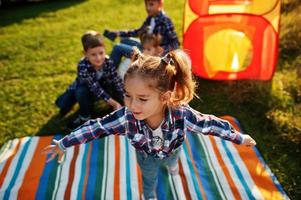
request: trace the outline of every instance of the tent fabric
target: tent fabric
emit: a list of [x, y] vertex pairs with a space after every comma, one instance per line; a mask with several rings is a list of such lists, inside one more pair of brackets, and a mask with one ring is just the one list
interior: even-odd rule
[[[41, 154], [42, 149], [54, 139], [61, 139], [60, 134], [55, 136], [33, 137], [27, 137], [11, 140], [2, 146], [0, 153], [0, 199], [140, 199], [142, 192], [141, 173], [136, 162], [135, 150], [124, 136], [110, 136], [103, 139], [98, 139], [86, 144], [68, 148], [63, 163], [59, 164], [54, 160], [46, 163], [47, 156]], [[157, 189], [158, 199], [284, 199], [288, 199], [281, 186], [264, 161], [256, 147], [249, 148], [237, 145], [219, 138], [200, 134], [188, 134], [181, 151], [179, 162], [179, 175], [171, 176], [164, 167], [160, 167]], [[236, 128], [240, 130], [238, 121], [230, 116], [226, 116], [222, 118], [229, 120]]]
[[215, 80], [233, 80], [246, 79], [267, 80], [271, 79], [275, 71], [277, 63], [279, 35], [280, 4], [280, 0], [267, 0], [269, 1], [251, 0], [187, 0], [185, 4], [184, 20], [183, 47], [189, 54], [192, 60], [193, 72], [197, 75], [203, 78]]

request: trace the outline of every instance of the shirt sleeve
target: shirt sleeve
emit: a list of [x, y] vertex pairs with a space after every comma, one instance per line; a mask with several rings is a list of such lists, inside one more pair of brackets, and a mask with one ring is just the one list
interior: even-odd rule
[[170, 19], [166, 18], [163, 23], [164, 23], [165, 31], [164, 36], [165, 34], [165, 42], [164, 40], [162, 46], [164, 50], [164, 54], [165, 54], [171, 51], [179, 48], [179, 43], [178, 38], [173, 25]]
[[80, 81], [81, 82], [87, 84], [87, 85], [89, 89], [93, 94], [99, 98], [101, 98], [107, 101], [110, 99], [110, 95], [104, 90], [94, 76], [93, 76], [91, 72], [89, 72], [88, 68], [84, 67], [83, 67], [79, 65], [78, 70], [78, 78]]
[[125, 109], [124, 107], [102, 118], [98, 118], [93, 120], [88, 121], [60, 140], [58, 145], [60, 149], [64, 151], [69, 147], [80, 144], [87, 143], [95, 139], [104, 137], [113, 134], [125, 135], [126, 130], [125, 125], [126, 122], [125, 117], [126, 119], [125, 113]]
[[134, 29], [125, 31], [119, 31], [119, 35], [122, 37], [138, 37], [138, 34], [147, 26], [148, 22], [148, 17], [144, 22], [138, 29]]
[[208, 115], [200, 113], [192, 108], [188, 107], [185, 112], [184, 115], [184, 122], [187, 129], [189, 131], [197, 133], [201, 133], [205, 135], [211, 135], [220, 137], [226, 140], [232, 141], [233, 142], [237, 144], [242, 144], [244, 138], [242, 134], [234, 129], [228, 121], [219, 118], [213, 115]]

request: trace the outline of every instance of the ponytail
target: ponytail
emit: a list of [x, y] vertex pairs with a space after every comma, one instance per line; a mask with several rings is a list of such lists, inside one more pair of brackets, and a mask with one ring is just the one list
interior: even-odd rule
[[169, 53], [165, 56], [161, 58], [156, 56], [146, 56], [140, 53], [140, 51], [136, 48], [134, 48], [134, 52], [132, 58], [132, 62], [130, 66], [125, 75], [125, 82], [128, 77], [138, 75], [149, 81], [151, 87], [153, 87], [163, 93], [169, 91], [173, 92], [169, 102], [170, 106], [176, 106], [188, 103], [193, 98], [194, 94], [195, 87], [195, 83], [192, 78], [191, 69], [191, 65], [190, 60], [188, 56], [184, 51], [180, 50], [176, 50]]

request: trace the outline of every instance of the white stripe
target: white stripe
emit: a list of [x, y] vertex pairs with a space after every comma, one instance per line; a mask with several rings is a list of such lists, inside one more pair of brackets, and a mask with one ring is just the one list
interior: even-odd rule
[[129, 151], [130, 169], [131, 175], [130, 177], [131, 181], [132, 195], [132, 199], [134, 199], [139, 200], [140, 198], [139, 188], [138, 181], [137, 165], [138, 165], [136, 157], [136, 151], [134, 147], [130, 144], [129, 140], [125, 137], [127, 144], [128, 142]]
[[[178, 199], [182, 200], [186, 200], [186, 198], [181, 178], [179, 174], [175, 175], [170, 175], [168, 172], [168, 178], [170, 185], [172, 189], [172, 192], [175, 200], [177, 196], [179, 196], [178, 197]], [[177, 195], [176, 197], [176, 193]]]
[[[212, 166], [215, 170], [216, 174], [214, 172], [214, 178], [219, 180], [221, 188], [224, 192], [226, 196], [226, 199], [234, 199], [234, 196], [231, 189], [226, 177], [219, 163], [214, 150], [211, 142], [209, 138], [210, 137], [215, 137], [213, 136], [202, 136], [200, 135], [204, 140], [208, 149], [208, 156], [211, 160], [212, 164]], [[217, 183], [216, 183], [216, 184], [220, 185]]]
[[83, 157], [86, 145], [79, 145], [79, 150], [77, 158], [75, 164], [74, 179], [72, 184], [71, 193], [70, 199], [77, 199], [78, 193], [78, 188], [82, 171], [82, 167]]
[[104, 160], [103, 165], [103, 174], [102, 185], [101, 196], [101, 200], [105, 200], [104, 194], [105, 194], [107, 174], [107, 159], [108, 155], [107, 157], [108, 151], [107, 152], [108, 141], [108, 137], [104, 137], [106, 138], [103, 138], [104, 142], [104, 157], [103, 162]]
[[187, 181], [188, 189], [192, 199], [197, 199], [198, 197], [196, 193], [195, 187], [193, 182], [192, 179], [192, 175], [189, 168], [187, 161], [187, 158], [184, 151], [184, 147], [182, 147], [182, 150], [180, 152], [180, 159], [183, 166], [183, 172]]
[[[4, 167], [6, 162], [12, 155], [16, 149], [19, 139], [16, 139], [8, 141], [7, 145], [6, 145], [4, 150], [1, 155], [0, 160], [0, 173], [1, 173]], [[1, 192], [1, 187], [0, 190]]]
[[254, 182], [245, 164], [241, 158], [236, 148], [235, 148], [233, 143], [227, 142], [226, 141], [226, 145], [229, 149], [237, 165], [238, 165], [240, 170], [243, 175], [244, 179], [251, 191], [253, 196], [256, 198], [254, 199], [264, 199], [264, 198], [259, 190], [257, 186]]
[[[67, 189], [69, 176], [70, 172], [70, 167], [72, 160], [72, 159], [74, 155], [74, 146], [71, 147], [66, 149], [65, 158], [65, 159], [61, 165], [62, 165], [62, 171], [60, 179], [60, 182], [58, 190], [56, 197], [57, 198], [64, 198], [65, 193], [66, 189]], [[72, 183], [68, 183], [70, 184], [72, 184]]]
[[126, 153], [125, 142], [126, 142], [124, 137], [118, 136], [119, 137], [120, 153], [119, 151], [120, 157], [120, 161], [119, 159], [120, 165], [120, 171], [119, 169], [120, 175], [120, 186], [119, 184], [120, 192], [120, 199], [122, 199], [126, 200], [127, 198], [127, 192], [126, 187], [127, 189], [127, 184], [129, 184], [126, 180], [127, 175], [126, 172], [126, 160], [125, 151]]
[[231, 162], [221, 142], [222, 140], [221, 138], [215, 137], [214, 138], [215, 142], [216, 140], [217, 147], [220, 153], [222, 158], [225, 163], [228, 170], [234, 182], [237, 187], [237, 189], [242, 199], [249, 199], [244, 187], [241, 182], [240, 178], [237, 175], [232, 163]]
[[19, 149], [16, 153], [15, 156], [12, 161], [10, 165], [4, 180], [2, 185], [0, 195], [0, 199], [3, 199], [5, 192], [11, 181], [11, 179], [13, 176], [13, 175], [15, 172], [16, 167], [19, 160], [19, 159], [23, 159], [19, 157], [21, 153], [24, 148], [24, 144], [29, 140], [29, 137], [25, 137], [20, 139], [20, 145]]
[[[221, 195], [222, 199], [226, 199], [226, 197], [225, 197], [221, 187], [220, 182], [217, 181], [218, 177], [216, 173], [217, 170], [214, 168], [218, 168], [221, 169], [219, 165], [215, 163], [215, 165], [213, 165], [213, 159], [216, 159], [216, 155], [212, 155], [214, 152], [212, 148], [211, 144], [209, 141], [209, 137], [211, 136], [205, 136], [200, 134], [196, 135], [198, 136], [199, 140], [204, 148], [204, 154], [205, 152], [207, 162], [210, 169], [210, 172], [212, 172], [212, 175], [220, 195]], [[231, 199], [234, 199], [233, 195]], [[211, 152], [211, 155], [208, 155], [210, 154]], [[223, 173], [222, 176], [224, 175]], [[207, 143], [206, 141], [207, 139]]]
[[32, 158], [35, 152], [36, 147], [38, 143], [39, 138], [37, 137], [33, 137], [31, 140], [24, 158], [20, 158], [24, 160], [23, 161], [18, 175], [14, 186], [12, 187], [9, 199], [17, 199], [17, 197], [18, 191], [22, 184], [24, 179], [25, 174], [32, 160]]
[[113, 200], [114, 195], [114, 191], [117, 189], [114, 187], [115, 169], [115, 136], [113, 135], [108, 137], [109, 142], [108, 144], [109, 146], [108, 151], [108, 168], [107, 175], [108, 179], [107, 180], [106, 191], [106, 195], [105, 199], [108, 200]]

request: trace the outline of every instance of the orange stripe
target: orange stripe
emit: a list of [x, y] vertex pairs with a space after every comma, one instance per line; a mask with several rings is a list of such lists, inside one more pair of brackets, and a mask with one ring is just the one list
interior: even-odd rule
[[198, 170], [196, 168], [196, 164], [193, 158], [192, 153], [190, 146], [187, 139], [186, 141], [185, 139], [185, 141], [187, 148], [190, 159], [193, 165], [194, 173], [195, 171], [197, 181], [202, 195], [202, 199], [207, 199], [205, 195], [205, 192], [200, 179], [199, 177], [200, 177]]
[[[43, 172], [44, 168], [46, 164], [47, 155], [41, 153], [43, 149], [44, 148], [52, 142], [53, 136], [44, 136], [46, 137], [41, 137], [38, 139], [38, 143], [35, 149], [35, 151], [29, 166], [26, 172], [23, 180], [24, 180], [19, 190], [18, 195], [18, 199], [24, 199], [25, 196], [28, 199], [35, 199], [36, 192], [38, 188], [40, 180], [40, 178]], [[27, 180], [30, 180], [30, 184], [28, 184]]]
[[69, 198], [70, 200], [71, 194], [71, 190], [73, 183], [75, 171], [75, 166], [76, 160], [78, 156], [79, 152], [79, 145], [75, 145], [77, 146], [74, 146], [74, 152], [72, 160], [70, 165], [68, 181], [67, 187], [65, 192], [64, 199], [68, 200]]
[[142, 193], [142, 176], [140, 168], [138, 162], [136, 166], [137, 166], [137, 167], [138, 185], [139, 193], [139, 197], [141, 197]]
[[92, 144], [90, 143], [85, 145], [89, 145], [88, 153], [86, 161], [86, 170], [85, 174], [83, 188], [84, 186], [82, 193], [82, 199], [85, 199], [86, 189], [87, 191], [87, 185], [89, 174], [90, 164], [89, 166], [90, 162], [92, 148]]
[[217, 145], [213, 137], [215, 136], [208, 136], [211, 142], [212, 146], [220, 167], [222, 169], [225, 176], [229, 184], [231, 190], [236, 200], [241, 199], [241, 197], [235, 183], [234, 182], [226, 165], [223, 160], [221, 155], [217, 147]]
[[[250, 174], [254, 182], [260, 191], [262, 195], [265, 199], [283, 199], [283, 197], [275, 185], [269, 174], [264, 168], [264, 167], [258, 158], [255, 152], [252, 148], [240, 145], [234, 145]], [[225, 116], [222, 118], [228, 120], [235, 129], [241, 132], [241, 130], [235, 122], [235, 119], [229, 116]]]
[[188, 188], [188, 184], [186, 179], [186, 175], [185, 177], [184, 172], [182, 164], [180, 160], [179, 161], [179, 172], [183, 187], [186, 199], [189, 200], [191, 200], [192, 199], [190, 195], [190, 193]]
[[7, 160], [0, 175], [0, 188], [1, 188], [3, 183], [8, 170], [11, 163], [13, 159], [18, 151], [19, 150], [21, 141], [19, 139], [15, 148], [16, 149], [14, 149], [12, 154]]
[[119, 136], [114, 136], [115, 142], [115, 168], [114, 185], [114, 198], [115, 200], [119, 200], [120, 198], [120, 140]]

